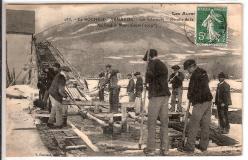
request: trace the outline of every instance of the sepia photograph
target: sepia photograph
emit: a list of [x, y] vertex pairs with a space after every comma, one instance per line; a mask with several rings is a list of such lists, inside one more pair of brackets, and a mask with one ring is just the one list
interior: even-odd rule
[[4, 107], [4, 128], [6, 157], [89, 157], [116, 156], [121, 157], [138, 156], [242, 156], [243, 152], [243, 40], [243, 5], [239, 3], [147, 3], [141, 4], [129, 3], [62, 4], [57, 3], [47, 4], [40, 4], [5, 3], [3, 10], [6, 22], [3, 40], [5, 47], [5, 58], [2, 62], [5, 66], [6, 75], [4, 79], [6, 83]]

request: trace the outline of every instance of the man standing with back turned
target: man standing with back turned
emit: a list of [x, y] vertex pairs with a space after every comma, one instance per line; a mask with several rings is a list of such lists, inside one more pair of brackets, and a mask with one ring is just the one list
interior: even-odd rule
[[168, 152], [169, 147], [168, 126], [168, 102], [170, 94], [170, 92], [168, 86], [168, 70], [166, 66], [157, 56], [157, 50], [153, 49], [151, 49], [146, 52], [146, 54], [143, 59], [144, 61], [148, 60], [148, 64], [146, 74], [146, 78], [145, 82], [148, 88], [148, 97], [149, 101], [148, 108], [148, 131], [147, 144], [147, 148], [144, 149], [144, 153], [147, 155], [155, 155], [155, 150], [156, 142], [155, 138], [156, 130], [156, 124], [158, 116], [160, 117], [161, 126], [160, 127], [160, 151], [161, 155], [166, 155]]
[[179, 151], [181, 151], [189, 153], [193, 153], [195, 148], [195, 143], [196, 137], [200, 127], [200, 141], [198, 146], [196, 146], [196, 147], [202, 151], [206, 151], [209, 143], [209, 127], [211, 119], [211, 106], [212, 102], [211, 102], [213, 98], [209, 87], [209, 79], [207, 73], [204, 69], [198, 67], [196, 64], [195, 60], [191, 59], [189, 59], [184, 62], [184, 70], [187, 70], [191, 75], [188, 90], [187, 98], [189, 99], [189, 103], [191, 103], [193, 107], [192, 114], [189, 121], [188, 132], [188, 136], [186, 144], [183, 148], [178, 148]]

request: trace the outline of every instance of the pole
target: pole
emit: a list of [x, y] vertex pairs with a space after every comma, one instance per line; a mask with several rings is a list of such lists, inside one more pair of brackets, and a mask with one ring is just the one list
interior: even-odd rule
[[[146, 88], [145, 86], [144, 95], [144, 102], [143, 104], [142, 94], [141, 97], [141, 117], [140, 130], [140, 134], [139, 145], [139, 149], [141, 149], [143, 141], [144, 134], [143, 131], [144, 115], [144, 108], [146, 107], [144, 107], [146, 100]], [[147, 59], [145, 69], [146, 69], [145, 73], [146, 75], [148, 63], [149, 60], [150, 50], [148, 50]]]
[[184, 123], [184, 127], [182, 135], [182, 143], [180, 147], [184, 147], [185, 143], [186, 135], [186, 128], [188, 123], [188, 119], [190, 106], [191, 103], [189, 101], [188, 104], [185, 117]]

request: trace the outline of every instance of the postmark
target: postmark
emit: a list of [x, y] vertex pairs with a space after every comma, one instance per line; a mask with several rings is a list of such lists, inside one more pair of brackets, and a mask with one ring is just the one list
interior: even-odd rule
[[195, 41], [197, 45], [205, 45], [207, 46], [212, 45], [216, 46], [217, 45], [226, 45], [227, 43], [228, 32], [227, 31], [227, 8], [225, 7], [197, 7], [196, 30], [196, 32]]

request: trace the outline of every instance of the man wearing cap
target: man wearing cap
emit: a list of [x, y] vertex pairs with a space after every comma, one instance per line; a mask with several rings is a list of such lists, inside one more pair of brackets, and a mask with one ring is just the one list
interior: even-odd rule
[[47, 126], [51, 128], [61, 128], [67, 125], [67, 106], [62, 104], [63, 99], [67, 98], [68, 97], [65, 90], [66, 83], [66, 79], [68, 79], [67, 72], [69, 71], [65, 68], [61, 68], [61, 71], [55, 76], [53, 81], [49, 89], [49, 97], [51, 101], [52, 107], [50, 116], [48, 122]]
[[119, 72], [118, 70], [114, 70], [110, 67], [112, 66], [108, 64], [107, 66], [106, 64], [106, 76], [104, 86], [107, 84], [108, 84], [109, 92], [109, 98], [110, 108], [110, 112], [114, 112], [116, 113], [118, 112], [119, 104], [119, 98], [120, 86], [118, 84], [118, 79], [117, 75]]
[[134, 76], [136, 77], [135, 94], [135, 112], [136, 114], [140, 114], [140, 110], [142, 94], [143, 90], [143, 80], [140, 72], [136, 72], [135, 74], [134, 72]]
[[170, 110], [171, 112], [175, 112], [176, 97], [177, 99], [177, 110], [178, 112], [182, 112], [182, 105], [181, 107], [182, 99], [183, 88], [182, 86], [184, 78], [184, 74], [181, 72], [179, 72], [180, 67], [177, 65], [175, 65], [171, 67], [173, 69], [174, 73], [171, 74], [169, 78], [169, 83], [173, 84], [172, 85], [172, 89], [171, 106]]
[[148, 108], [148, 131], [147, 144], [147, 148], [144, 149], [144, 153], [148, 155], [154, 155], [155, 153], [156, 139], [155, 141], [156, 129], [156, 125], [158, 117], [160, 118], [161, 125], [160, 126], [160, 149], [161, 155], [164, 155], [168, 153], [169, 146], [168, 125], [168, 102], [170, 94], [170, 92], [168, 86], [168, 70], [166, 66], [157, 56], [157, 50], [153, 49], [149, 49], [143, 59], [143, 60], [148, 61], [145, 83], [147, 85], [148, 89], [148, 97], [149, 101]]
[[196, 137], [198, 133], [198, 132], [200, 128], [200, 141], [198, 146], [196, 147], [202, 151], [206, 151], [209, 143], [209, 130], [211, 114], [211, 106], [212, 102], [211, 102], [213, 98], [209, 87], [209, 79], [207, 73], [204, 69], [198, 67], [196, 64], [195, 60], [191, 59], [184, 61], [184, 70], [187, 70], [191, 75], [189, 84], [188, 89], [187, 98], [189, 99], [189, 103], [193, 106], [192, 114], [189, 121], [188, 128], [188, 136], [187, 141], [184, 147], [182, 148], [178, 148], [178, 150], [190, 153], [194, 152], [195, 146]]
[[228, 117], [228, 106], [232, 104], [230, 90], [230, 85], [225, 81], [226, 75], [222, 72], [218, 74], [219, 81], [216, 92], [215, 103], [217, 105], [218, 119], [219, 117], [220, 127], [221, 133], [226, 134], [230, 133], [229, 132], [230, 127]]
[[134, 102], [135, 98], [134, 93], [135, 88], [135, 84], [134, 80], [132, 76], [132, 74], [128, 74], [127, 76], [129, 80], [127, 87], [127, 91], [129, 98], [129, 102]]

